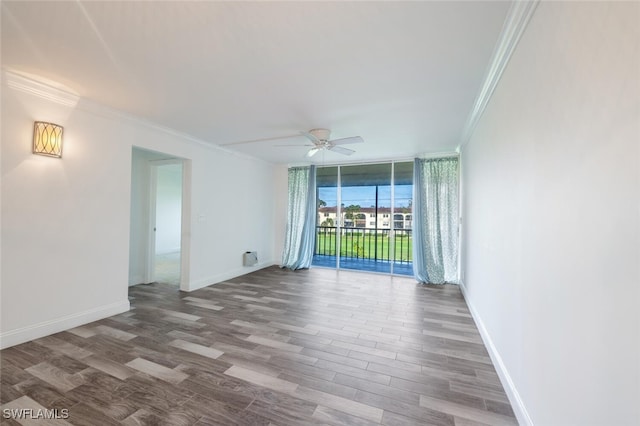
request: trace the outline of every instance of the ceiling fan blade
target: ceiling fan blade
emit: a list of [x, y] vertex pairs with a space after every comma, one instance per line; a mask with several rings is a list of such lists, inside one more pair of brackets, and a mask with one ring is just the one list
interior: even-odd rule
[[271, 145], [274, 147], [313, 147], [316, 145], [308, 144], [301, 145], [299, 144], [279, 144], [275, 145]]
[[221, 146], [231, 146], [238, 145], [255, 143], [264, 142], [275, 140], [286, 139], [300, 136], [296, 134], [297, 135], [289, 135], [263, 138], [248, 140], [234, 142], [218, 144]]
[[309, 140], [315, 144], [321, 143], [319, 142], [321, 141], [312, 134], [308, 132], [300, 132], [303, 136], [307, 137]]
[[315, 147], [314, 147], [307, 152], [306, 157], [311, 157], [315, 155], [315, 154], [321, 150], [321, 148]]
[[365, 141], [359, 136], [356, 136], [352, 137], [342, 138], [338, 139], [329, 141], [332, 145], [342, 145], [349, 144], [362, 143]]
[[350, 155], [354, 153], [356, 151], [338, 146], [330, 146], [328, 149], [334, 152], [336, 152], [345, 155]]

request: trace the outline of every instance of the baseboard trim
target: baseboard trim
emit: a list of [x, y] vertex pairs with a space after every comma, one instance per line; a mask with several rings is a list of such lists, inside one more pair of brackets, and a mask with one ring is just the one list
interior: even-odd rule
[[4, 349], [13, 346], [79, 326], [127, 311], [131, 308], [128, 300], [122, 301], [84, 311], [59, 318], [12, 330], [6, 332], [0, 333], [0, 349]]
[[513, 409], [517, 419], [520, 425], [533, 426], [533, 422], [530, 417], [527, 410], [505, 365], [486, 328], [478, 312], [467, 296], [467, 288], [462, 280], [459, 285], [465, 301], [476, 324], [482, 339], [488, 351], [490, 357], [496, 369], [498, 375]]
[[277, 260], [276, 261], [263, 262], [250, 267], [244, 267], [235, 269], [227, 272], [202, 279], [196, 280], [189, 283], [189, 287], [186, 291], [190, 292], [212, 285], [253, 272], [278, 264]]

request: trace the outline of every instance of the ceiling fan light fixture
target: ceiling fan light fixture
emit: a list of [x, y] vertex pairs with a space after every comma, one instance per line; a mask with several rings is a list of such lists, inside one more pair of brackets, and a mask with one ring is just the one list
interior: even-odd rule
[[315, 147], [314, 147], [307, 152], [306, 157], [310, 157], [314, 156], [317, 152], [321, 150], [321, 148]]

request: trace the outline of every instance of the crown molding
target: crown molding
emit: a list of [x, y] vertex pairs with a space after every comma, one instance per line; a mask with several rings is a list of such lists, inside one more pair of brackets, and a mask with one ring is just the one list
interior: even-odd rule
[[[96, 102], [83, 97], [82, 102], [78, 103], [78, 108], [95, 115], [100, 115], [106, 118], [114, 119], [124, 121], [166, 134], [206, 149], [225, 153], [236, 157], [272, 165], [274, 164], [260, 158], [226, 148], [223, 146], [203, 140], [186, 133], [170, 128], [123, 111]], [[141, 145], [137, 148], [149, 149], [154, 150], [154, 147], [146, 147]]]
[[183, 132], [157, 124], [134, 115], [105, 105], [81, 96], [66, 88], [53, 87], [58, 84], [50, 81], [45, 82], [37, 81], [36, 76], [24, 75], [13, 70], [3, 69], [3, 77], [8, 87], [64, 106], [84, 111], [96, 115], [111, 119], [124, 121], [173, 136], [206, 149], [217, 151], [245, 159], [273, 165], [274, 163], [243, 153], [231, 150], [220, 145], [208, 142]]
[[502, 30], [495, 47], [480, 90], [476, 98], [472, 109], [466, 121], [458, 148], [458, 151], [467, 144], [471, 137], [490, 100], [493, 93], [498, 84], [505, 69], [540, 0], [514, 0], [507, 14]]
[[5, 70], [4, 75], [7, 85], [10, 88], [27, 93], [58, 104], [69, 107], [75, 107], [80, 99], [79, 95], [67, 89], [62, 89], [33, 79], [16, 72]]
[[[212, 151], [222, 152], [236, 157], [272, 165], [274, 164], [260, 158], [226, 148], [226, 147], [195, 137], [187, 133], [170, 128], [118, 109], [113, 108], [86, 98], [82, 98], [81, 102], [79, 102], [77, 108], [92, 114], [102, 116], [110, 119], [119, 120], [160, 132], [183, 140], [184, 141]], [[137, 147], [145, 149], [145, 145]], [[155, 149], [152, 147], [146, 147], [146, 149]]]

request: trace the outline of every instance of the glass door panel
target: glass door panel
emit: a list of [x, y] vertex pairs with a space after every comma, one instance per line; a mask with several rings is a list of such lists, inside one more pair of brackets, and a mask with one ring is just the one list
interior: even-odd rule
[[412, 275], [413, 271], [412, 267], [413, 219], [412, 207], [413, 201], [413, 162], [403, 162], [399, 163], [394, 163], [394, 182], [393, 227], [394, 257], [392, 266], [394, 274]]
[[340, 166], [340, 195], [339, 264], [341, 268], [390, 273], [392, 256], [391, 245], [391, 176], [392, 164], [379, 164]]
[[338, 236], [337, 230], [338, 220], [338, 167], [322, 167], [317, 169], [316, 177], [317, 193], [317, 209], [315, 250], [312, 265], [336, 268]]

